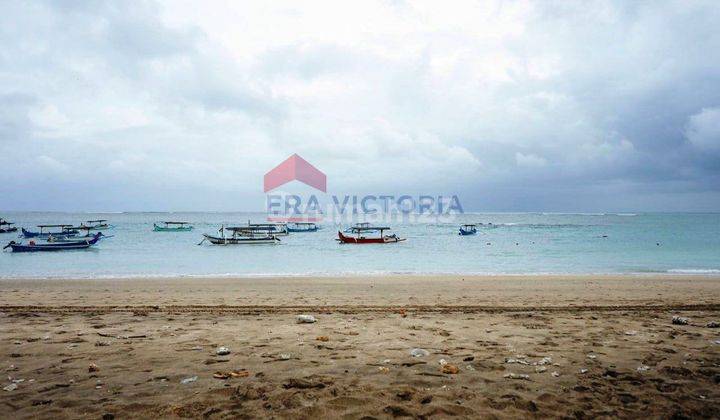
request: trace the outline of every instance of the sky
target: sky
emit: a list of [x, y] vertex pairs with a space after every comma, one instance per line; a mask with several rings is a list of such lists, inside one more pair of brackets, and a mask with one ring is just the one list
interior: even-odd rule
[[0, 0], [0, 211], [247, 211], [264, 209], [263, 175], [295, 152], [327, 174], [330, 194], [458, 195], [466, 211], [720, 211], [720, 5], [716, 0], [660, 1], [302, 1], [22, 1]]

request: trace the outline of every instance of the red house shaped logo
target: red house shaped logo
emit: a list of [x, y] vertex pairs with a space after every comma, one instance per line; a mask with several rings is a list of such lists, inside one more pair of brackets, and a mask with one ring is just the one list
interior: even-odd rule
[[294, 180], [296, 180], [326, 193], [327, 185], [327, 178], [325, 174], [316, 168], [297, 154], [293, 155], [268, 172], [264, 176], [264, 192], [268, 192]]

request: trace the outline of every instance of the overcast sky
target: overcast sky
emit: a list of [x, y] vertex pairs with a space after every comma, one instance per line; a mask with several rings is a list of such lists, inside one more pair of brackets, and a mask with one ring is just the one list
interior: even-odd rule
[[51, 1], [0, 0], [0, 210], [254, 210], [263, 208], [262, 179], [265, 172], [296, 152], [327, 174], [329, 193], [458, 194], [466, 211], [719, 211], [720, 205], [720, 5], [719, 1], [558, 1], [518, 2], [364, 1], [342, 2]]

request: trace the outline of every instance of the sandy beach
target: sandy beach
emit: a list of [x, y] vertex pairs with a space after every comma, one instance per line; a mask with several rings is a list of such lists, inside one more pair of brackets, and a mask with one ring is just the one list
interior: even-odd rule
[[[407, 276], [315, 278], [185, 278], [69, 280], [3, 280], [0, 284], [0, 352], [3, 374], [0, 417], [13, 418], [245, 417], [312, 418], [329, 417], [368, 418], [456, 416], [467, 417], [716, 417], [720, 409], [720, 328], [708, 328], [709, 322], [720, 322], [720, 278], [700, 276]], [[314, 315], [316, 323], [296, 323], [298, 314]], [[688, 318], [688, 325], [673, 325], [672, 316]], [[230, 354], [217, 355], [220, 346], [228, 347]]]

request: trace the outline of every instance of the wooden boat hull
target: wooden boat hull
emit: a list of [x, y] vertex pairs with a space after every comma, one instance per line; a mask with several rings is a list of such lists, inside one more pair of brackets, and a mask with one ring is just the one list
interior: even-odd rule
[[93, 245], [87, 243], [83, 244], [69, 244], [63, 243], [65, 244], [22, 245], [22, 244], [13, 245], [9, 245], [5, 247], [10, 247], [13, 253], [26, 252], [50, 252], [54, 251], [75, 250], [86, 249]]
[[11, 228], [0, 228], [0, 234], [4, 233], [8, 233], [17, 232], [17, 227], [13, 227]]
[[[270, 229], [246, 229], [248, 230], [241, 229], [237, 229], [238, 232], [243, 232], [246, 234], [261, 234], [265, 235], [278, 237], [283, 236], [289, 236], [289, 230], [287, 229], [278, 230]], [[233, 228], [227, 228], [230, 232]]]
[[293, 233], [312, 232], [316, 232], [320, 229], [318, 227], [310, 228], [309, 229], [295, 228], [288, 227], [287, 230], [287, 232]]
[[77, 231], [73, 231], [58, 233], [60, 232], [52, 233], [44, 233], [28, 231], [22, 228], [22, 236], [26, 238], [35, 238], [46, 239], [51, 236], [56, 237], [72, 237], [77, 235], [78, 233]]
[[[72, 237], [67, 237], [59, 236], [61, 237], [52, 236], [47, 239], [47, 243], [80, 243], [91, 240], [97, 235], [82, 235], [84, 236]], [[98, 232], [100, 238], [110, 238], [114, 236], [112, 235], [108, 236]]]
[[338, 241], [342, 243], [357, 244], [378, 244], [395, 243], [407, 240], [404, 238], [400, 238], [396, 236], [386, 236], [375, 238], [356, 237], [344, 235], [342, 232], [338, 231]]
[[275, 244], [280, 242], [280, 240], [274, 236], [258, 237], [243, 237], [227, 238], [217, 237], [205, 234], [203, 234], [204, 238], [212, 244], [217, 245], [234, 245], [249, 244], [247, 245], [256, 244]]
[[11, 248], [11, 251], [15, 253], [20, 252], [50, 252], [70, 250], [79, 250], [86, 249], [96, 244], [100, 238], [100, 234], [99, 234], [88, 240], [66, 243], [31, 244], [19, 244], [12, 241], [2, 249]]
[[475, 235], [477, 232], [477, 230], [465, 230], [461, 228], [459, 231], [459, 235], [464, 236]]
[[87, 230], [97, 230], [95, 231], [110, 229], [114, 227], [113, 225], [104, 224], [94, 225], [83, 225], [81, 224], [78, 228], [78, 229]]
[[193, 226], [177, 227], [165, 227], [154, 225], [153, 231], [156, 232], [188, 232], [193, 230]]

